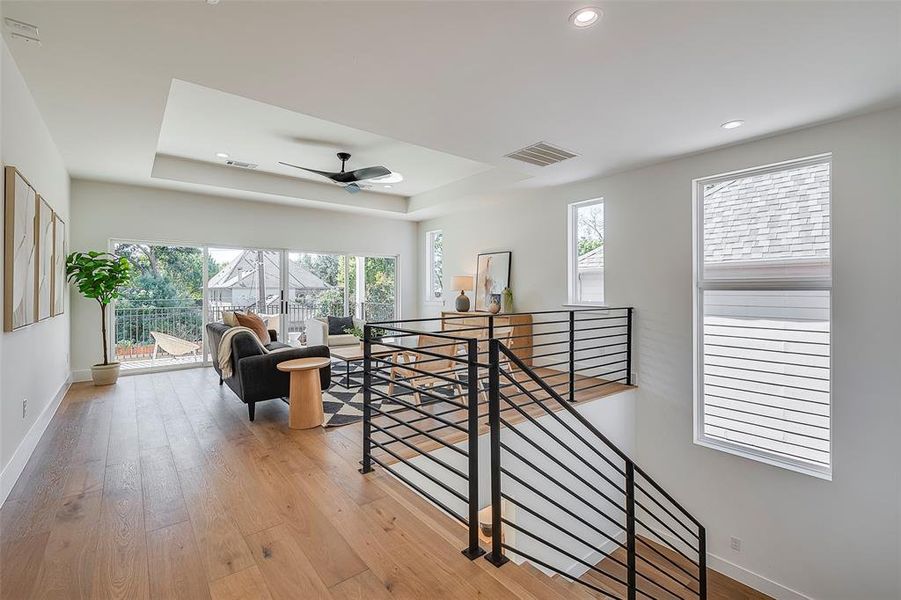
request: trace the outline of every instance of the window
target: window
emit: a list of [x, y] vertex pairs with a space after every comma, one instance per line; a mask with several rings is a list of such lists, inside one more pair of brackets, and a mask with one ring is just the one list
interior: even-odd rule
[[602, 304], [604, 300], [604, 206], [602, 198], [588, 201], [569, 204], [568, 224], [569, 270], [568, 284], [569, 290], [569, 302], [573, 304]]
[[700, 444], [831, 480], [831, 156], [825, 155], [695, 181], [696, 223], [695, 234], [695, 441]]
[[443, 294], [443, 233], [439, 230], [426, 232], [426, 288], [425, 292], [427, 301], [441, 301]]

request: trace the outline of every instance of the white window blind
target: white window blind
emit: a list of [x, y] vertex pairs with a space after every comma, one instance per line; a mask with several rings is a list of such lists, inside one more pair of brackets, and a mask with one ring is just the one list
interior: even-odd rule
[[696, 180], [696, 333], [695, 438], [698, 443], [822, 477], [831, 478], [831, 224], [830, 215], [831, 167], [829, 155]]

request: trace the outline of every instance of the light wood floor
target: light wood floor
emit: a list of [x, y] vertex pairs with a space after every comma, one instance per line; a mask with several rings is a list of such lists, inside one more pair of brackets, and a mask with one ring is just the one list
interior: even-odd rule
[[[248, 422], [246, 409], [208, 368], [122, 378], [116, 387], [72, 386], [0, 514], [0, 597], [7, 599], [44, 598], [333, 599], [472, 598], [550, 600], [577, 597], [564, 583], [511, 564], [498, 570], [484, 560], [469, 561], [458, 552], [465, 544], [464, 528], [383, 473], [359, 475], [360, 426], [294, 432], [287, 428], [287, 406], [277, 400], [258, 404], [255, 423]], [[729, 594], [731, 582], [724, 582], [717, 599], [750, 597]]]

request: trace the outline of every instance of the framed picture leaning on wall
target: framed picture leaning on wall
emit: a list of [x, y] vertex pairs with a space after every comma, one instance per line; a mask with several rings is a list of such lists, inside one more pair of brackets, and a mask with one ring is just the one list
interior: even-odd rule
[[37, 269], [35, 287], [35, 306], [36, 322], [52, 317], [52, 277], [54, 236], [53, 235], [53, 211], [43, 197], [38, 194], [37, 233], [36, 241], [37, 247]]
[[512, 254], [509, 250], [500, 252], [482, 253], [478, 255], [475, 294], [475, 311], [487, 311], [493, 295], [499, 296], [510, 283], [510, 273]]
[[5, 179], [4, 240], [4, 331], [11, 331], [35, 323], [35, 297], [37, 264], [36, 219], [38, 196], [35, 190], [15, 167], [7, 166], [4, 170]]
[[67, 288], [66, 271], [67, 242], [66, 237], [66, 224], [54, 211], [53, 218], [53, 251], [51, 287], [52, 291], [52, 316], [64, 314]]

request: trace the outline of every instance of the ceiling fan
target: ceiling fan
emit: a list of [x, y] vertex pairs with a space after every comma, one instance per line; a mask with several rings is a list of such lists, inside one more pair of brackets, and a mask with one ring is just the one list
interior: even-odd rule
[[336, 183], [344, 185], [344, 189], [350, 193], [355, 193], [364, 189], [357, 183], [365, 180], [369, 180], [390, 175], [393, 173], [384, 166], [375, 166], [358, 169], [349, 172], [345, 170], [345, 163], [350, 159], [351, 154], [344, 152], [340, 152], [336, 154], [341, 163], [341, 168], [340, 172], [330, 172], [312, 169], [280, 161], [279, 164], [296, 168], [309, 172], [320, 175]]

